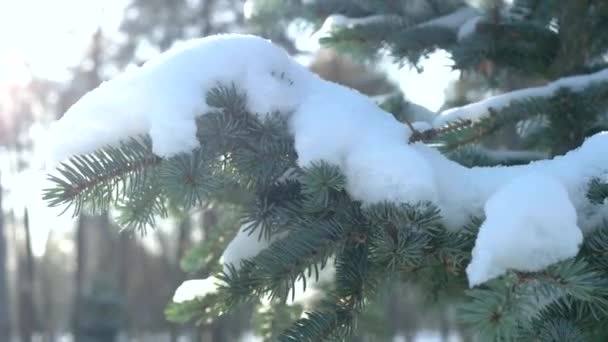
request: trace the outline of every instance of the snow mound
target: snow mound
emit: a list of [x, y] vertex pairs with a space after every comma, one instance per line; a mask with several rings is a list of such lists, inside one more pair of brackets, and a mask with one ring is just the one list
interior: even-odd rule
[[197, 147], [195, 117], [204, 113], [209, 109], [205, 101], [205, 93], [220, 82], [226, 84], [235, 83], [248, 90], [247, 97], [249, 107], [252, 111], [263, 114], [276, 110], [289, 110], [299, 102], [299, 96], [305, 90], [300, 87], [309, 84], [300, 80], [311, 77], [307, 70], [291, 60], [287, 53], [266, 40], [255, 36], [230, 34], [191, 40], [178, 44], [158, 57], [107, 82], [86, 94], [65, 113], [62, 119], [52, 125], [50, 129], [51, 140], [53, 144], [52, 161], [60, 161], [71, 155], [88, 153], [106, 145], [114, 145], [127, 137], [148, 133], [152, 137], [154, 153], [163, 157], [189, 151]]
[[485, 206], [486, 219], [480, 229], [472, 254], [472, 260], [466, 271], [468, 276], [470, 286], [474, 286], [504, 274], [507, 270], [530, 271], [539, 271], [554, 263], [573, 257], [577, 254], [583, 239], [582, 233], [577, 224], [577, 215], [564, 186], [551, 176], [539, 173], [534, 173], [516, 179], [499, 190], [488, 200]]

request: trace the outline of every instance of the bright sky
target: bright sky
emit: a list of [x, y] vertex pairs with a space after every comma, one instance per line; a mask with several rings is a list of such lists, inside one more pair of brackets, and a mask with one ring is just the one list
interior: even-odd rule
[[450, 58], [449, 53], [443, 50], [439, 50], [424, 58], [420, 64], [424, 71], [419, 73], [413, 68], [407, 66], [399, 70], [397, 76], [398, 81], [401, 88], [408, 100], [425, 107], [433, 111], [438, 111], [445, 101], [445, 96], [446, 86], [452, 81], [458, 79], [460, 72], [453, 70], [451, 66], [453, 62]]
[[61, 79], [65, 77], [67, 67], [76, 63], [82, 55], [83, 49], [94, 30], [101, 25], [106, 31], [115, 31], [118, 26], [126, 0], [1, 0], [0, 5], [0, 79], [27, 77], [22, 74], [15, 73], [15, 69], [27, 65], [34, 74], [53, 79]]
[[[54, 80], [64, 80], [68, 75], [68, 68], [78, 63], [89, 42], [92, 33], [101, 26], [104, 32], [111, 34], [117, 30], [127, 0], [0, 0], [0, 92], [3, 85], [25, 85], [33, 74], [37, 76]], [[43, 186], [44, 173], [27, 172], [20, 175], [12, 175], [6, 172], [11, 168], [0, 166], [3, 170], [3, 184], [12, 187], [11, 196], [6, 198], [8, 206], [13, 207], [17, 213], [21, 213], [26, 204], [30, 211], [34, 254], [41, 256], [44, 252], [47, 236], [50, 229], [64, 229], [71, 226], [69, 215], [57, 217], [58, 211], [46, 208], [40, 197], [40, 190]]]

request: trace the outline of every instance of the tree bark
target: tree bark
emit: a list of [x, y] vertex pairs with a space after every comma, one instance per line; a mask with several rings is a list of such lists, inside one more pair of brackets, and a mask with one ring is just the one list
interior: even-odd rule
[[0, 341], [10, 341], [11, 333], [10, 310], [8, 280], [7, 257], [7, 247], [5, 234], [4, 215], [2, 208], [2, 192], [1, 181], [0, 184]]

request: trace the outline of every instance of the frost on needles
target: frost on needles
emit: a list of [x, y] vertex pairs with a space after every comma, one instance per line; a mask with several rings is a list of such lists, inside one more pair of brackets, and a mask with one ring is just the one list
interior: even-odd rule
[[[433, 248], [460, 241], [459, 249], [467, 252], [468, 240], [473, 243], [472, 254], [436, 257], [454, 263], [468, 262], [466, 269], [470, 286], [480, 285], [512, 270], [526, 272], [541, 271], [554, 264], [576, 256], [584, 238], [607, 217], [602, 204], [588, 199], [589, 182], [604, 178], [608, 169], [608, 134], [598, 132], [580, 147], [558, 158], [517, 166], [467, 168], [447, 158], [437, 149], [424, 144], [424, 133], [412, 129], [421, 125], [405, 125], [365, 96], [351, 89], [318, 78], [269, 41], [250, 35], [219, 35], [182, 43], [137, 69], [130, 70], [85, 95], [52, 126], [53, 160], [60, 163], [58, 176], [51, 176], [57, 186], [44, 194], [53, 204], [118, 209], [121, 224], [142, 227], [153, 222], [169, 203], [188, 209], [205, 200], [233, 201], [244, 205], [245, 224], [225, 252], [229, 261], [210, 290], [201, 290], [202, 294], [226, 305], [243, 300], [242, 295], [286, 297], [295, 281], [311, 277], [336, 253], [336, 289], [330, 298], [344, 298], [336, 303], [329, 300], [318, 310], [337, 310], [333, 327], [343, 327], [350, 318], [341, 314], [359, 307], [355, 299], [367, 293], [360, 289], [357, 296], [339, 291], [356, 279], [362, 288], [373, 288], [374, 274], [354, 276], [353, 263], [375, 263], [388, 269], [415, 269]], [[479, 104], [453, 110], [438, 118], [432, 131], [441, 134], [491, 115], [492, 99]], [[549, 97], [561, 84], [579, 89], [608, 80], [606, 72], [562, 80], [531, 91]], [[496, 105], [505, 106], [526, 94], [497, 98]], [[181, 289], [178, 298], [194, 299], [198, 296]], [[469, 229], [475, 219], [480, 220], [479, 231]], [[317, 317], [312, 312], [298, 327]], [[337, 252], [345, 244], [351, 248]]]

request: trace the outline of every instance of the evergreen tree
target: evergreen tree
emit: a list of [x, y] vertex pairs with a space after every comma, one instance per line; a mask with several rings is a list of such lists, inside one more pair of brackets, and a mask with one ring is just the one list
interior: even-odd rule
[[[204, 96], [208, 111], [196, 118], [198, 149], [166, 157], [154, 153], [154, 136], [123, 137], [123, 143], [74, 157], [60, 165], [45, 196], [51, 206], [68, 205], [77, 213], [84, 210], [102, 213], [113, 207], [124, 228], [141, 229], [154, 224], [156, 217], [177, 210], [187, 212], [208, 202], [233, 205], [244, 227], [238, 233], [226, 228], [209, 233], [209, 240], [225, 241], [237, 234], [224, 253], [213, 244], [185, 257], [188, 269], [215, 272], [198, 294], [172, 304], [167, 311], [170, 320], [208, 322], [248, 305], [264, 309], [263, 337], [283, 341], [317, 341], [350, 338], [370, 302], [381, 298], [382, 288], [396, 281], [411, 281], [432, 294], [456, 293], [466, 297], [458, 316], [485, 341], [600, 341], [608, 338], [603, 327], [608, 315], [607, 266], [608, 235], [605, 220], [608, 166], [593, 147], [604, 147], [599, 134], [573, 153], [558, 157], [581, 146], [585, 139], [607, 128], [608, 80], [605, 57], [608, 45], [608, 3], [598, 0], [560, 2], [551, 0], [492, 1], [476, 3], [477, 7], [458, 1], [277, 1], [250, 1], [256, 21], [277, 24], [282, 31], [292, 18], [305, 18], [319, 26], [326, 16], [335, 21], [321, 43], [374, 62], [387, 52], [396, 62], [417, 64], [422, 57], [442, 48], [451, 53], [455, 69], [483, 76], [494, 93], [508, 92], [471, 105], [444, 111], [429, 125], [402, 120], [409, 133], [401, 149], [385, 146], [392, 153], [420, 153], [424, 176], [433, 171], [441, 194], [429, 201], [386, 200], [366, 201], [384, 173], [353, 174], [347, 165], [321, 159], [302, 165], [303, 154], [287, 113], [255, 114], [243, 84], [218, 84]], [[329, 264], [336, 270], [321, 299], [301, 317], [300, 306], [284, 306], [300, 288], [318, 279]], [[521, 153], [494, 153], [488, 146], [499, 130], [508, 128], [517, 133], [508, 142], [527, 149]], [[484, 182], [499, 182], [486, 176], [513, 178], [487, 195], [461, 194]], [[517, 91], [503, 83], [512, 74], [544, 86]], [[274, 70], [272, 76], [289, 88], [299, 81]], [[506, 166], [502, 168], [459, 168], [445, 157], [467, 166]], [[563, 171], [537, 175], [550, 165]], [[529, 164], [544, 154], [554, 160]], [[470, 205], [481, 209], [462, 219]], [[584, 231], [582, 246], [578, 249], [579, 224]], [[387, 193], [404, 184], [397, 182], [385, 189]], [[368, 133], [364, 130], [346, 133], [356, 136]], [[411, 188], [413, 199], [432, 197], [416, 196], [416, 188]], [[373, 111], [364, 105], [352, 110]], [[579, 190], [585, 195], [572, 198]], [[223, 271], [218, 262], [222, 253]], [[502, 257], [501, 265], [491, 264]]]
[[0, 301], [3, 303], [0, 307], [0, 335], [3, 339], [8, 340], [11, 338], [11, 322], [9, 297], [9, 289], [7, 257], [7, 248], [4, 218], [4, 213], [2, 205], [2, 189], [0, 186]]

